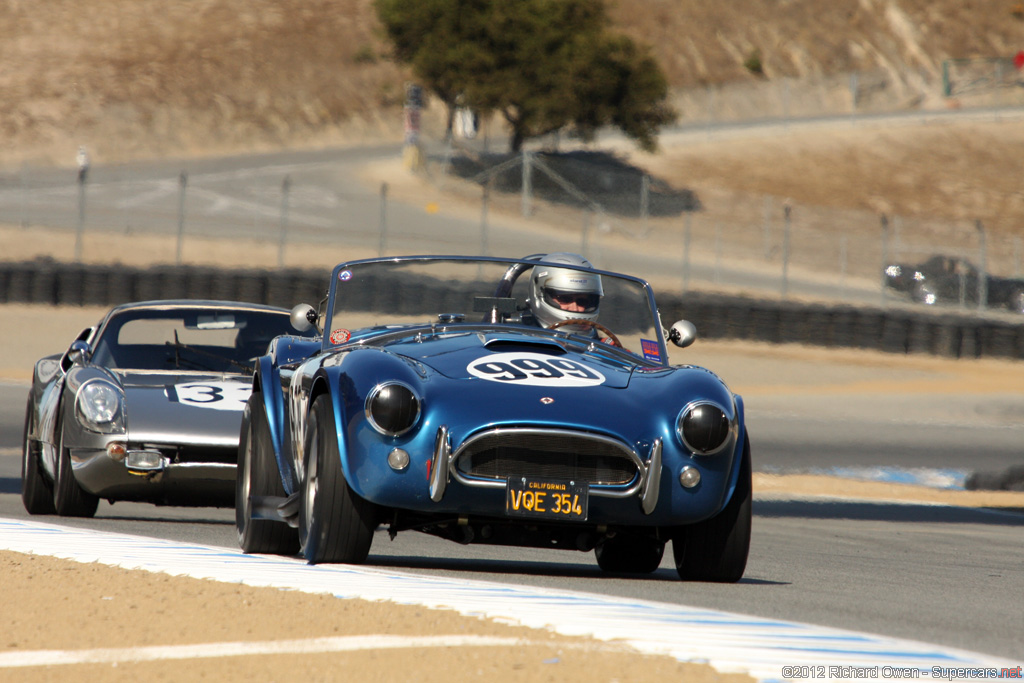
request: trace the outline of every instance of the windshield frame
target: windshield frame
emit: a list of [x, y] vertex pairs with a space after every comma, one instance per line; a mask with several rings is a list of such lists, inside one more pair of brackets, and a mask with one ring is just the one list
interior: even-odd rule
[[[332, 269], [324, 315], [322, 350], [328, 352], [349, 345], [373, 345], [417, 331], [426, 334], [449, 334], [459, 332], [484, 332], [492, 330], [496, 333], [508, 332], [535, 335], [574, 345], [581, 345], [588, 350], [609, 351], [611, 356], [650, 367], [666, 367], [669, 362], [664, 330], [651, 285], [646, 280], [619, 272], [557, 264], [557, 267], [584, 271], [630, 283], [638, 289], [645, 301], [652, 328], [651, 333], [656, 339], [658, 358], [652, 358], [638, 351], [617, 348], [608, 344], [595, 344], [590, 340], [563, 329], [552, 330], [542, 327], [529, 327], [524, 330], [524, 325], [510, 322], [452, 321], [425, 321], [371, 326], [354, 329], [350, 338], [332, 340], [339, 283], [348, 281], [343, 273], [369, 265], [390, 264], [397, 265], [436, 262], [453, 262], [487, 264], [504, 266], [507, 276], [518, 264], [513, 280], [529, 276], [528, 271], [542, 261], [543, 254], [522, 258], [492, 257], [449, 255], [412, 255], [353, 260], [340, 263]], [[494, 288], [504, 287], [511, 291], [512, 283], [496, 279]]]

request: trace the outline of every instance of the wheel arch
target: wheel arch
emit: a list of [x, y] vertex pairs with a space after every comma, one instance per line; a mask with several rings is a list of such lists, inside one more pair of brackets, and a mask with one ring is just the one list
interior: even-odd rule
[[715, 514], [719, 513], [732, 499], [735, 494], [742, 468], [742, 460], [749, 452], [748, 435], [745, 423], [745, 411], [743, 399], [740, 395], [735, 395], [737, 426], [737, 435], [731, 472], [729, 476], [729, 482], [719, 510]]
[[359, 493], [354, 481], [352, 467], [349, 456], [347, 425], [348, 421], [348, 405], [350, 397], [345, 395], [344, 384], [335, 373], [327, 373], [322, 370], [314, 378], [310, 388], [308, 407], [311, 411], [316, 400], [323, 396], [327, 396], [330, 408], [329, 414], [334, 423], [340, 461], [343, 476], [350, 486]]
[[281, 479], [289, 493], [295, 490], [296, 475], [291, 460], [288, 456], [287, 441], [287, 409], [284, 398], [279, 370], [270, 356], [263, 356], [257, 360], [253, 375], [252, 394], [259, 393], [266, 417], [275, 458]]

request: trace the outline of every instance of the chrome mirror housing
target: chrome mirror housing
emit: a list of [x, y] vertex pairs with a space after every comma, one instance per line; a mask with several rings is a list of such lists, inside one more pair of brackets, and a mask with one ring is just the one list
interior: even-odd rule
[[74, 365], [80, 365], [85, 363], [92, 352], [88, 343], [79, 339], [71, 343], [68, 349], [61, 358], [59, 364], [61, 371], [66, 372]]
[[82, 363], [88, 358], [90, 351], [89, 345], [85, 342], [80, 340], [77, 340], [70, 345], [67, 353], [68, 359], [71, 363]]
[[319, 331], [317, 324], [318, 320], [318, 315], [316, 310], [310, 304], [299, 304], [291, 309], [290, 316], [291, 325], [299, 332], [304, 332], [315, 328]]
[[677, 347], [684, 348], [693, 344], [697, 336], [697, 331], [694, 324], [685, 320], [680, 320], [673, 324], [668, 334], [668, 339]]

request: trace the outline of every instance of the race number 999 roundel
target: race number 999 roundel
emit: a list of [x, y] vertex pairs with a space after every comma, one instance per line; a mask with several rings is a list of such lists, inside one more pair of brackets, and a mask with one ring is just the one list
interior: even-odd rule
[[549, 387], [583, 387], [601, 385], [605, 380], [604, 375], [596, 369], [577, 360], [530, 352], [511, 352], [489, 355], [475, 360], [467, 366], [467, 371], [472, 375], [481, 379], [509, 384]]

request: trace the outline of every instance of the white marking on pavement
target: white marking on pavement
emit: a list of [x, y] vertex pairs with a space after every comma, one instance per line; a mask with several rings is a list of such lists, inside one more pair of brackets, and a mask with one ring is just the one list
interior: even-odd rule
[[61, 665], [134, 662], [267, 655], [324, 653], [392, 649], [459, 647], [536, 646], [543, 643], [514, 638], [456, 635], [418, 636], [400, 636], [382, 634], [376, 635], [318, 638], [274, 641], [205, 643], [197, 644], [78, 650], [40, 650], [0, 653], [0, 668], [16, 668]]
[[743, 672], [763, 681], [783, 680], [782, 667], [809, 665], [861, 667], [900, 666], [930, 672], [934, 665], [949, 668], [1014, 668], [1018, 665], [992, 656], [925, 643], [869, 634], [679, 605], [577, 592], [458, 579], [439, 578], [351, 565], [310, 565], [297, 558], [246, 555], [237, 550], [66, 527], [23, 520], [0, 518], [0, 549], [220, 581], [328, 594], [338, 597], [451, 609], [463, 614], [499, 620], [573, 636], [587, 636], [606, 641], [613, 640], [647, 654], [667, 654], [681, 661], [706, 663], [722, 672]]

